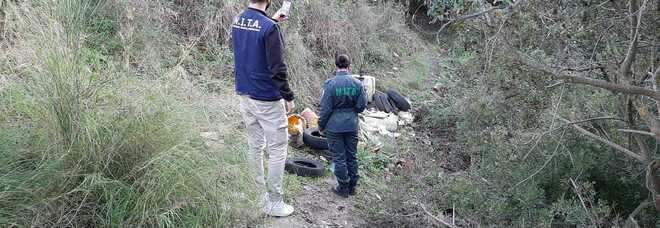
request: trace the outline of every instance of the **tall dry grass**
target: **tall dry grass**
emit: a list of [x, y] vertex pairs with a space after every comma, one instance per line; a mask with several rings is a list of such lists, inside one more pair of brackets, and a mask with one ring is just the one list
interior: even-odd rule
[[[244, 153], [246, 149], [233, 83], [229, 22], [245, 5], [242, 0], [219, 1], [75, 0], [3, 1], [2, 7], [8, 19], [0, 40], [0, 188], [0, 227], [134, 227], [216, 227], [253, 225], [260, 222], [259, 214], [251, 207], [255, 194], [246, 170]], [[297, 93], [299, 107], [314, 107], [318, 102], [322, 84], [332, 71], [334, 51], [347, 49], [354, 58], [356, 69], [362, 67], [385, 80], [392, 75], [386, 73], [403, 58], [414, 55], [423, 48], [420, 41], [404, 27], [402, 11], [392, 5], [373, 4], [366, 1], [296, 1], [293, 17], [283, 25], [292, 86]], [[200, 131], [219, 133], [215, 139], [201, 139]], [[276, 9], [282, 1], [274, 1]]]
[[[250, 207], [251, 189], [240, 154], [231, 151], [223, 152], [207, 147], [200, 137], [196, 122], [201, 116], [198, 103], [188, 102], [191, 88], [183, 86], [189, 83], [187, 78], [171, 69], [160, 67], [168, 60], [150, 59], [154, 53], [133, 53], [132, 58], [149, 60], [130, 62], [139, 68], [126, 67], [120, 58], [113, 56], [107, 40], [118, 40], [120, 21], [98, 21], [121, 17], [106, 17], [109, 12], [121, 13], [125, 8], [115, 9], [112, 1], [62, 0], [57, 2], [47, 1], [34, 1], [9, 5], [8, 15], [11, 19], [8, 27], [14, 38], [7, 45], [7, 54], [2, 56], [3, 76], [11, 78], [0, 93], [0, 155], [0, 226], [73, 227], [114, 227], [137, 226], [180, 227], [224, 226], [249, 222], [256, 218]], [[143, 34], [133, 37], [133, 45], [158, 45], [141, 39], [158, 35], [158, 31], [150, 30], [151, 34]], [[94, 40], [99, 34], [110, 35], [100, 42]], [[166, 49], [162, 47], [153, 52]]]

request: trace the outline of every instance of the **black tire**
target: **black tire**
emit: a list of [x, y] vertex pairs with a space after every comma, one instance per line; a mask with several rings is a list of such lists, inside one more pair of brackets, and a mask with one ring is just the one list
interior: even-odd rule
[[383, 95], [382, 98], [382, 102], [385, 108], [385, 112], [389, 113], [393, 113], [395, 112], [395, 108], [393, 104], [390, 101], [389, 97], [387, 95]]
[[395, 104], [393, 100], [388, 97], [388, 100], [392, 108], [393, 112], [393, 113], [397, 114], [401, 111]]
[[394, 90], [390, 90], [386, 92], [393, 105], [397, 107], [400, 110], [406, 112], [410, 110], [411, 109], [411, 105], [409, 101], [400, 93]]
[[305, 130], [303, 134], [303, 143], [312, 149], [317, 150], [328, 150], [327, 138], [320, 136], [319, 128], [311, 128], [306, 130]]
[[387, 95], [379, 91], [376, 91], [373, 99], [375, 104], [378, 111], [386, 111], [384, 104], [382, 102], [382, 97]]
[[375, 94], [375, 95], [374, 99], [378, 108], [378, 110], [384, 112], [389, 113], [393, 112], [393, 108], [391, 103], [389, 101], [388, 95], [382, 92], [378, 91]]
[[315, 160], [303, 158], [292, 158], [286, 160], [285, 167], [286, 170], [299, 176], [306, 177], [316, 177], [323, 176], [325, 168], [321, 162]]

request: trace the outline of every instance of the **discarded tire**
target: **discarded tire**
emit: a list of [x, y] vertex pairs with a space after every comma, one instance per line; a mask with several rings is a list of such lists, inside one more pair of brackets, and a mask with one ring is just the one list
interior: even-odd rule
[[395, 111], [393, 106], [390, 101], [388, 95], [383, 93], [382, 97], [381, 95], [380, 97], [382, 105], [383, 103], [384, 109], [383, 111], [387, 113], [392, 113]]
[[374, 103], [375, 103], [378, 110], [381, 111], [388, 113], [391, 113], [395, 111], [393, 106], [390, 102], [387, 94], [383, 93], [384, 92], [377, 91], [374, 95]]
[[401, 111], [394, 103], [391, 99], [390, 100], [388, 96], [389, 103], [391, 104], [392, 110], [393, 113], [397, 114]]
[[386, 96], [387, 95], [379, 91], [376, 91], [373, 97], [373, 101], [378, 111], [385, 111], [385, 107], [383, 103], [382, 102], [382, 96]]
[[383, 101], [382, 102], [385, 107], [385, 112], [390, 113], [394, 113], [398, 112], [398, 111], [394, 105], [390, 102], [389, 96], [385, 95], [383, 96], [382, 97]]
[[327, 150], [328, 148], [327, 140], [326, 138], [321, 136], [319, 131], [318, 128], [311, 128], [306, 130], [305, 130], [303, 134], [303, 143], [312, 149], [319, 150]]
[[310, 159], [302, 158], [291, 158], [286, 161], [285, 166], [286, 170], [299, 176], [306, 177], [315, 177], [322, 176], [324, 172], [324, 166], [318, 161]]
[[411, 105], [407, 99], [400, 93], [394, 90], [390, 90], [386, 92], [393, 105], [400, 110], [406, 112], [410, 110], [411, 106]]

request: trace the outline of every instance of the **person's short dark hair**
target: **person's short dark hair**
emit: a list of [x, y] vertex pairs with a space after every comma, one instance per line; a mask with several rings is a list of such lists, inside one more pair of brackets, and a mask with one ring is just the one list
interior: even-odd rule
[[345, 54], [341, 54], [337, 56], [335, 60], [335, 65], [340, 69], [344, 69], [348, 68], [351, 64], [351, 61], [348, 55]]
[[249, 0], [251, 4], [252, 3], [264, 3], [268, 1], [269, 0]]

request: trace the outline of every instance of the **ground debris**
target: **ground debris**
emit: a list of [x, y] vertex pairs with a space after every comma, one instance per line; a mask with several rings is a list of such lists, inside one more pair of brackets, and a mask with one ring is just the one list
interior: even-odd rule
[[280, 227], [284, 228], [295, 227], [329, 228], [340, 227], [364, 227], [367, 223], [360, 215], [355, 207], [357, 202], [353, 199], [344, 199], [336, 196], [330, 192], [330, 187], [334, 185], [335, 181], [332, 176], [328, 176], [321, 184], [307, 184], [303, 186], [303, 191], [294, 198], [289, 200], [296, 210], [292, 216], [284, 218], [267, 218], [266, 227]]

